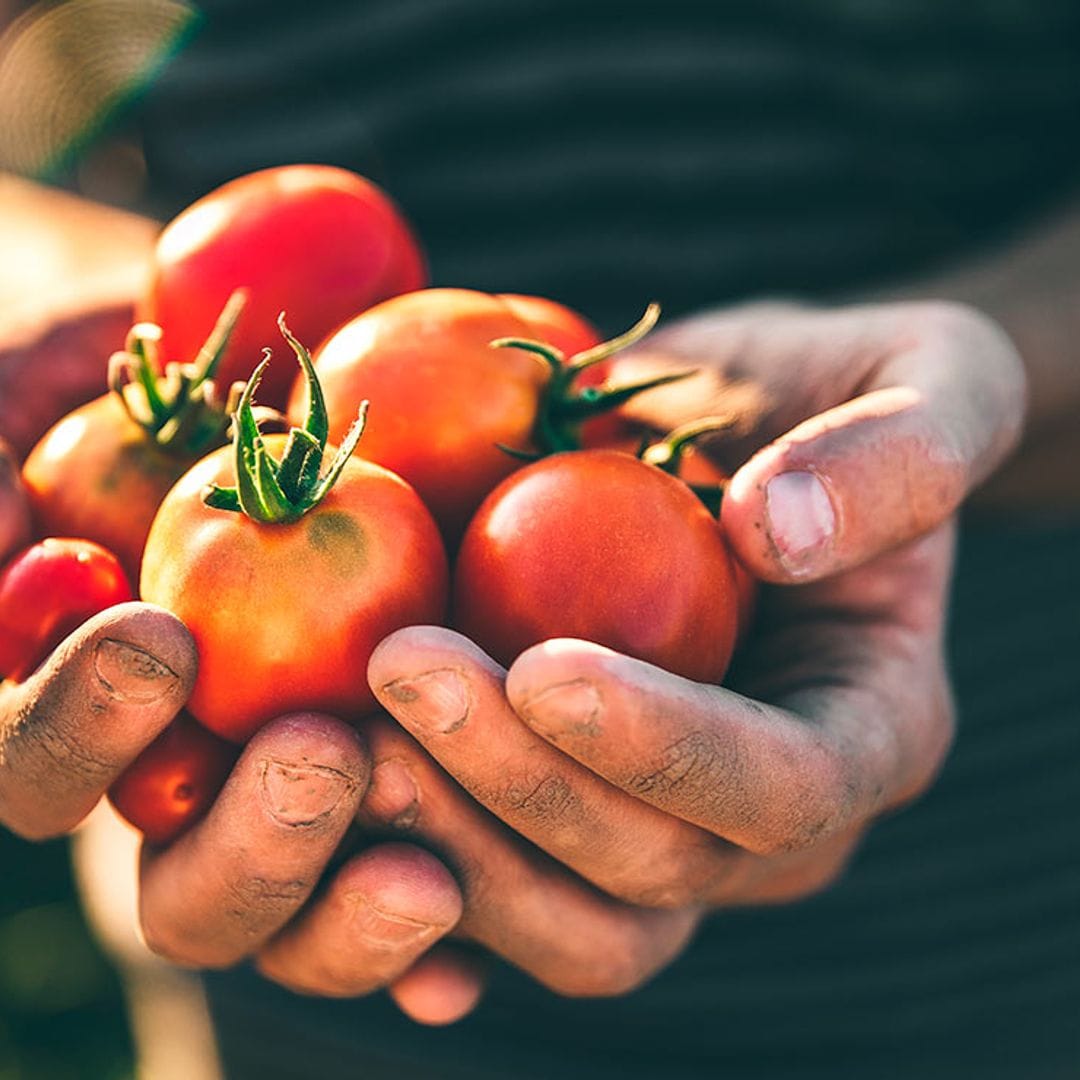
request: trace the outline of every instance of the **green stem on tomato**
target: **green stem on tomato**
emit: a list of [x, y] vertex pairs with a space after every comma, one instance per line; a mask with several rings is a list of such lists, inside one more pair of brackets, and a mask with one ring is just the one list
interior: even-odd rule
[[500, 446], [504, 451], [525, 460], [534, 460], [551, 453], [581, 449], [581, 425], [587, 419], [609, 412], [642, 392], [683, 379], [695, 373], [691, 371], [677, 372], [614, 387], [589, 387], [578, 391], [574, 384], [582, 372], [641, 340], [656, 325], [661, 308], [654, 302], [649, 304], [642, 318], [626, 332], [567, 359], [561, 351], [543, 342], [524, 338], [502, 338], [491, 342], [492, 347], [521, 349], [540, 356], [550, 368], [550, 377], [540, 401], [534, 431], [538, 452]]
[[[698, 439], [706, 435], [729, 432], [739, 426], [739, 418], [733, 415], [714, 415], [696, 419], [679, 426], [662, 438], [654, 442], [642, 445], [637, 455], [640, 459], [676, 477], [680, 476], [684, 454]], [[687, 484], [714, 516], [718, 514], [726, 484], [709, 485]]]
[[109, 386], [116, 393], [129, 417], [140, 426], [162, 451], [179, 456], [196, 457], [224, 441], [228, 427], [230, 401], [221, 400], [214, 378], [246, 301], [246, 290], [238, 289], [232, 293], [207, 340], [192, 363], [169, 363], [162, 372], [158, 352], [161, 329], [153, 323], [139, 323], [131, 328], [123, 351], [113, 354], [109, 366]]
[[279, 329], [295, 353], [307, 382], [309, 405], [303, 428], [291, 428], [280, 462], [271, 455], [264, 442], [253, 409], [254, 395], [270, 357], [269, 349], [243, 389], [234, 415], [233, 442], [237, 485], [228, 489], [211, 484], [204, 494], [204, 503], [214, 509], [243, 513], [254, 521], [267, 524], [284, 524], [294, 522], [320, 503], [330, 491], [356, 447], [365, 425], [368, 402], [361, 402], [358, 414], [325, 474], [321, 473], [329, 431], [325, 402], [309, 352], [289, 331], [282, 312], [278, 320]]

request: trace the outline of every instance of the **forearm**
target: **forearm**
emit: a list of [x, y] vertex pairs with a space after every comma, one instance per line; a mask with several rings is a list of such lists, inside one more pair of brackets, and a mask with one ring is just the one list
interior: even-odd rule
[[0, 173], [0, 326], [0, 435], [8, 439], [20, 457], [58, 416], [104, 390], [106, 367], [110, 353], [121, 346], [132, 316], [133, 303], [141, 290], [159, 226], [150, 220]]
[[84, 199], [0, 172], [0, 243], [5, 257], [0, 262], [0, 340], [7, 346], [41, 331], [44, 326], [90, 311], [132, 303], [142, 289], [147, 266], [159, 225], [149, 219]]

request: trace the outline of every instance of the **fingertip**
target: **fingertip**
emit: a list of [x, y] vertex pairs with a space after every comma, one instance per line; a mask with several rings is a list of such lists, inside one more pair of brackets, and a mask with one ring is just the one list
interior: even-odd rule
[[444, 946], [434, 948], [388, 988], [389, 995], [403, 1012], [416, 1022], [428, 1026], [444, 1026], [457, 1022], [473, 1011], [481, 1000], [485, 987], [486, 979], [482, 964], [478, 959], [460, 950]]
[[264, 789], [271, 775], [266, 770], [307, 776], [314, 770], [330, 771], [337, 775], [354, 792], [349, 796], [359, 802], [369, 783], [371, 772], [371, 756], [365, 737], [352, 726], [337, 718], [324, 713], [298, 712], [278, 717], [265, 724], [249, 741], [243, 752], [241, 767], [247, 769], [253, 762], [264, 773]]
[[[108, 643], [128, 651], [121, 666], [130, 666], [132, 678], [167, 675], [174, 677], [178, 685], [178, 696], [186, 700], [194, 684], [198, 667], [198, 654], [194, 640], [184, 623], [170, 612], [155, 605], [134, 601], [108, 608], [84, 624], [81, 645], [92, 646], [99, 655]], [[122, 677], [122, 672], [116, 671], [117, 678]], [[140, 656], [146, 658], [139, 664]]]
[[450, 932], [462, 918], [464, 901], [460, 887], [451, 872], [435, 855], [413, 844], [391, 841], [381, 843], [354, 857], [339, 873], [339, 886], [343, 892], [361, 898], [369, 908], [399, 925], [436, 928], [440, 933]]
[[842, 522], [838, 499], [829, 479], [808, 463], [789, 464], [775, 455], [764, 452], [735, 474], [726, 490], [721, 507], [721, 523], [736, 558], [756, 577], [779, 585], [811, 580], [833, 569], [835, 549]]

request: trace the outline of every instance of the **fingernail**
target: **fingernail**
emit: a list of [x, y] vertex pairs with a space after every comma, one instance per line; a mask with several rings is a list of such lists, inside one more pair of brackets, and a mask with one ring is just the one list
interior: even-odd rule
[[387, 759], [377, 765], [373, 771], [370, 785], [364, 800], [364, 808], [379, 819], [394, 827], [409, 828], [415, 825], [420, 811], [418, 786], [413, 775], [406, 765], [400, 759]]
[[768, 533], [781, 563], [788, 572], [797, 576], [805, 575], [815, 569], [831, 545], [836, 526], [836, 516], [826, 488], [818, 477], [807, 471], [793, 471], [776, 475], [767, 482], [765, 494]]
[[331, 767], [293, 764], [272, 760], [265, 763], [262, 779], [262, 793], [267, 810], [281, 824], [296, 827], [311, 825], [331, 815], [345, 796], [355, 785], [349, 776]]
[[98, 680], [111, 697], [119, 700], [146, 704], [158, 700], [168, 692], [177, 679], [175, 672], [161, 661], [145, 650], [117, 640], [105, 638], [97, 643], [94, 653], [94, 666]]
[[453, 669], [437, 669], [409, 679], [396, 680], [384, 686], [384, 692], [402, 708], [394, 712], [400, 720], [411, 721], [422, 731], [445, 734], [457, 731], [465, 724], [472, 705], [467, 685], [461, 676]]
[[356, 924], [361, 937], [370, 944], [390, 948], [406, 947], [434, 933], [437, 928], [432, 924], [398, 913], [389, 911], [375, 906], [364, 895], [357, 893], [351, 897], [356, 905]]
[[599, 691], [593, 684], [583, 679], [576, 679], [548, 687], [525, 702], [522, 707], [525, 718], [539, 733], [555, 739], [562, 735], [595, 737], [601, 733], [600, 723], [603, 704]]

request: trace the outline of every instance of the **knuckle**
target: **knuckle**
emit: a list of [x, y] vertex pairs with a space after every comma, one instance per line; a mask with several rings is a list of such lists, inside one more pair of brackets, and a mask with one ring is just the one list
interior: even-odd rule
[[535, 779], [515, 780], [504, 787], [497, 797], [498, 804], [504, 809], [545, 826], [569, 825], [580, 821], [583, 810], [581, 798], [563, 776], [554, 774]]
[[[15, 712], [7, 724], [0, 750], [0, 764], [13, 766], [25, 782], [37, 783], [59, 769], [68, 780], [82, 787], [99, 786], [103, 789], [120, 768], [120, 763], [111, 760], [92, 749], [50, 705], [48, 694], [29, 696]], [[107, 711], [107, 704], [95, 697], [87, 703], [91, 713], [99, 715]]]
[[665, 909], [683, 908], [696, 904], [714, 887], [718, 877], [726, 875], [729, 862], [718, 851], [718, 846], [726, 843], [709, 837], [704, 842], [670, 849], [657, 858], [655, 851], [647, 853], [648, 862], [635, 864], [633, 875], [611, 884], [605, 890], [620, 900], [638, 907]]
[[253, 936], [263, 933], [268, 926], [273, 926], [288, 916], [302, 903], [310, 889], [311, 883], [301, 878], [275, 880], [259, 876], [248, 876], [228, 883], [224, 911], [232, 923], [246, 936]]
[[[717, 799], [723, 800], [731, 785], [731, 778], [739, 776], [743, 768], [733, 748], [711, 731], [692, 731], [667, 746], [648, 770], [632, 774], [626, 785], [632, 793], [662, 807], [677, 803], [682, 809], [708, 811]], [[719, 782], [725, 777], [729, 778], [726, 783]]]

